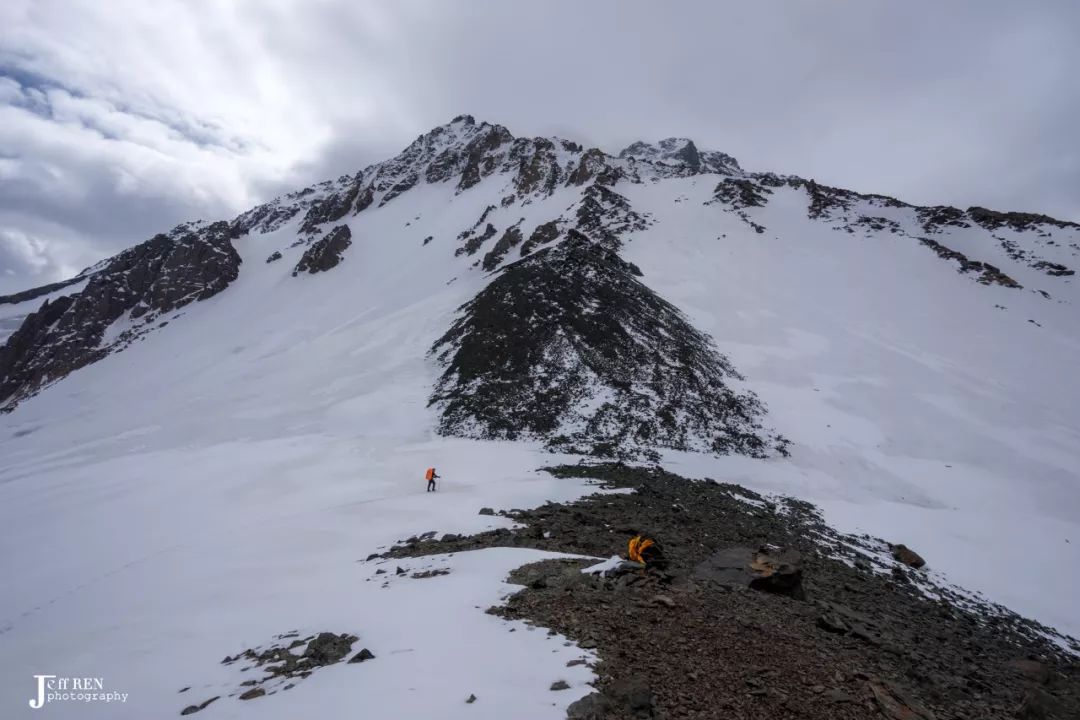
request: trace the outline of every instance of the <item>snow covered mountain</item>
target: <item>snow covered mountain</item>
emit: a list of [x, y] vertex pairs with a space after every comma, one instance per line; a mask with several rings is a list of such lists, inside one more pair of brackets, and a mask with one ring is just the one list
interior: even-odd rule
[[[1025, 213], [910, 205], [898, 199], [830, 187], [800, 177], [746, 171], [731, 157], [682, 139], [634, 143], [615, 155], [556, 138], [516, 138], [505, 128], [462, 116], [419, 137], [395, 158], [268, 202], [231, 219], [184, 224], [88, 269], [70, 281], [0, 299], [0, 521], [5, 575], [21, 578], [0, 593], [0, 636], [42, 668], [62, 656], [140, 686], [142, 708], [176, 699], [173, 677], [206, 675], [202, 658], [299, 623], [289, 612], [304, 606], [317, 621], [353, 622], [352, 601], [365, 603], [389, 647], [416, 633], [396, 612], [439, 613], [413, 593], [388, 601], [347, 576], [356, 559], [411, 533], [475, 531], [509, 521], [474, 516], [479, 505], [521, 506], [577, 496], [585, 487], [534, 475], [549, 455], [654, 460], [685, 475], [714, 477], [814, 501], [837, 527], [916, 544], [942, 577], [1074, 635], [1076, 578], [1057, 569], [1080, 564], [1080, 413], [1078, 409], [1080, 225]], [[494, 599], [506, 570], [525, 561], [524, 550], [462, 562], [460, 632], [490, 633], [471, 607]], [[432, 645], [420, 663], [441, 664], [457, 639], [425, 619]], [[436, 500], [415, 494], [426, 466], [438, 465], [450, 490]], [[537, 645], [490, 635], [492, 652], [535, 657]], [[30, 697], [31, 683], [5, 662], [4, 694]], [[366, 686], [374, 694], [408, 683], [388, 670]], [[456, 693], [461, 671], [450, 672], [415, 710], [443, 692]], [[482, 681], [523, 691], [527, 670], [494, 680]], [[349, 707], [349, 692], [322, 687], [331, 706]], [[128, 653], [107, 653], [98, 642], [106, 634]], [[551, 712], [542, 692], [527, 718]]]

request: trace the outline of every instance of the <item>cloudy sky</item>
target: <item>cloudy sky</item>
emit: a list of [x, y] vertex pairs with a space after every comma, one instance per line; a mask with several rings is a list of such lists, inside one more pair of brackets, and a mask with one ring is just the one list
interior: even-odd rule
[[891, 2], [813, 0], [769, 3], [542, 0], [449, 0], [374, 2], [351, 0], [4, 0], [0, 5], [0, 293], [53, 281], [183, 220], [228, 218], [283, 191], [349, 172], [395, 153], [421, 133], [463, 112], [506, 126], [515, 134], [557, 134], [612, 151], [636, 140], [688, 135], [702, 147], [730, 152], [748, 169], [792, 173], [859, 190], [897, 195], [911, 202], [1031, 210], [1080, 221], [1080, 43], [1080, 2], [998, 0]]

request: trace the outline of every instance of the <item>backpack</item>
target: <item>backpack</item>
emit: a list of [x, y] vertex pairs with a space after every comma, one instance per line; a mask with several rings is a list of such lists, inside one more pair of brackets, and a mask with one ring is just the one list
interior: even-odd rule
[[425, 474], [425, 480], [429, 481], [433, 480], [435, 473], [435, 468], [431, 467], [433, 468], [428, 468]]

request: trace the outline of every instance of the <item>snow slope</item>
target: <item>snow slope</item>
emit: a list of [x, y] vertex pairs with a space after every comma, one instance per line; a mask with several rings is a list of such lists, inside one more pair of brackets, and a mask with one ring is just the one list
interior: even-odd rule
[[[0, 643], [2, 717], [30, 717], [35, 673], [103, 677], [108, 687], [131, 694], [124, 706], [49, 705], [53, 717], [159, 717], [236, 688], [241, 676], [219, 661], [289, 630], [351, 632], [378, 657], [375, 662], [326, 668], [287, 692], [249, 702], [223, 697], [198, 716], [285, 718], [314, 707], [326, 714], [383, 717], [504, 717], [555, 718], [587, 690], [588, 671], [564, 664], [582, 652], [540, 632], [512, 632], [483, 610], [512, 589], [502, 582], [508, 569], [542, 555], [524, 550], [494, 550], [410, 562], [409, 570], [446, 565], [451, 574], [427, 579], [397, 578], [384, 589], [367, 555], [418, 532], [475, 532], [507, 521], [476, 514], [479, 507], [521, 507], [576, 497], [592, 488], [535, 472], [562, 459], [528, 444], [437, 437], [438, 412], [426, 404], [441, 369], [427, 353], [458, 313], [494, 276], [476, 265], [514, 222], [525, 237], [552, 219], [571, 223], [588, 183], [560, 182], [502, 204], [523, 177], [489, 168], [468, 188], [418, 174], [401, 162], [368, 205], [319, 227], [348, 224], [353, 240], [340, 266], [312, 276], [290, 274], [305, 248], [301, 213], [255, 228], [233, 241], [243, 260], [239, 276], [224, 292], [170, 314], [168, 325], [55, 383], [0, 418]], [[791, 458], [756, 459], [669, 452], [664, 464], [677, 473], [714, 477], [818, 502], [835, 525], [910, 544], [946, 579], [1077, 636], [1076, 575], [1058, 569], [1080, 566], [1080, 424], [1075, 369], [1080, 363], [1080, 330], [1075, 283], [1014, 260], [981, 228], [944, 227], [933, 239], [1011, 274], [1024, 289], [982, 284], [915, 239], [924, 234], [915, 208], [866, 203], [865, 214], [890, 218], [904, 232], [836, 230], [841, 219], [809, 219], [804, 188], [775, 187], [764, 206], [739, 209], [713, 201], [719, 175], [560, 146], [552, 153], [564, 179], [582, 166], [624, 168], [629, 175], [610, 186], [651, 222], [618, 231], [621, 255], [641, 268], [644, 282], [713, 338], [769, 408], [768, 423], [791, 440]], [[461, 254], [458, 236], [484, 218], [499, 230], [473, 254]], [[1048, 248], [1035, 230], [998, 233], [1075, 265], [1067, 243]], [[439, 494], [424, 494], [422, 472], [433, 464], [447, 480]], [[453, 142], [443, 134], [421, 161], [432, 164]], [[307, 203], [348, 186], [348, 178], [303, 196]], [[547, 690], [559, 678], [571, 682], [571, 691]], [[716, 160], [723, 174], [743, 171]], [[521, 257], [515, 246], [501, 264]]]
[[807, 223], [800, 191], [785, 191], [760, 214], [766, 233], [746, 235], [737, 216], [700, 205], [712, 186], [694, 178], [627, 192], [636, 206], [654, 214], [658, 222], [628, 245], [625, 256], [640, 266], [654, 288], [688, 313], [695, 325], [711, 333], [769, 406], [772, 424], [793, 439], [792, 457], [786, 462], [753, 463], [742, 458], [672, 457], [666, 465], [675, 472], [724, 478], [764, 492], [798, 495], [817, 503], [840, 530], [864, 532], [912, 545], [947, 579], [1077, 636], [1080, 620], [1074, 602], [1080, 580], [1055, 569], [1080, 565], [1080, 423], [1075, 367], [1080, 366], [1080, 324], [1072, 285], [1041, 283], [1071, 303], [1047, 301], [1036, 293], [971, 283], [907, 236], [866, 237], [833, 232], [827, 224]]

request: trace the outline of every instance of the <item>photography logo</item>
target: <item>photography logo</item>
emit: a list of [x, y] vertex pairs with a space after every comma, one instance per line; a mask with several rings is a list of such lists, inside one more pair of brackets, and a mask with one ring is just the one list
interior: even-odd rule
[[98, 677], [68, 677], [52, 675], [34, 675], [36, 682], [36, 697], [29, 699], [29, 706], [33, 709], [40, 709], [49, 702], [70, 702], [97, 703], [126, 702], [129, 694], [107, 689], [103, 679]]

